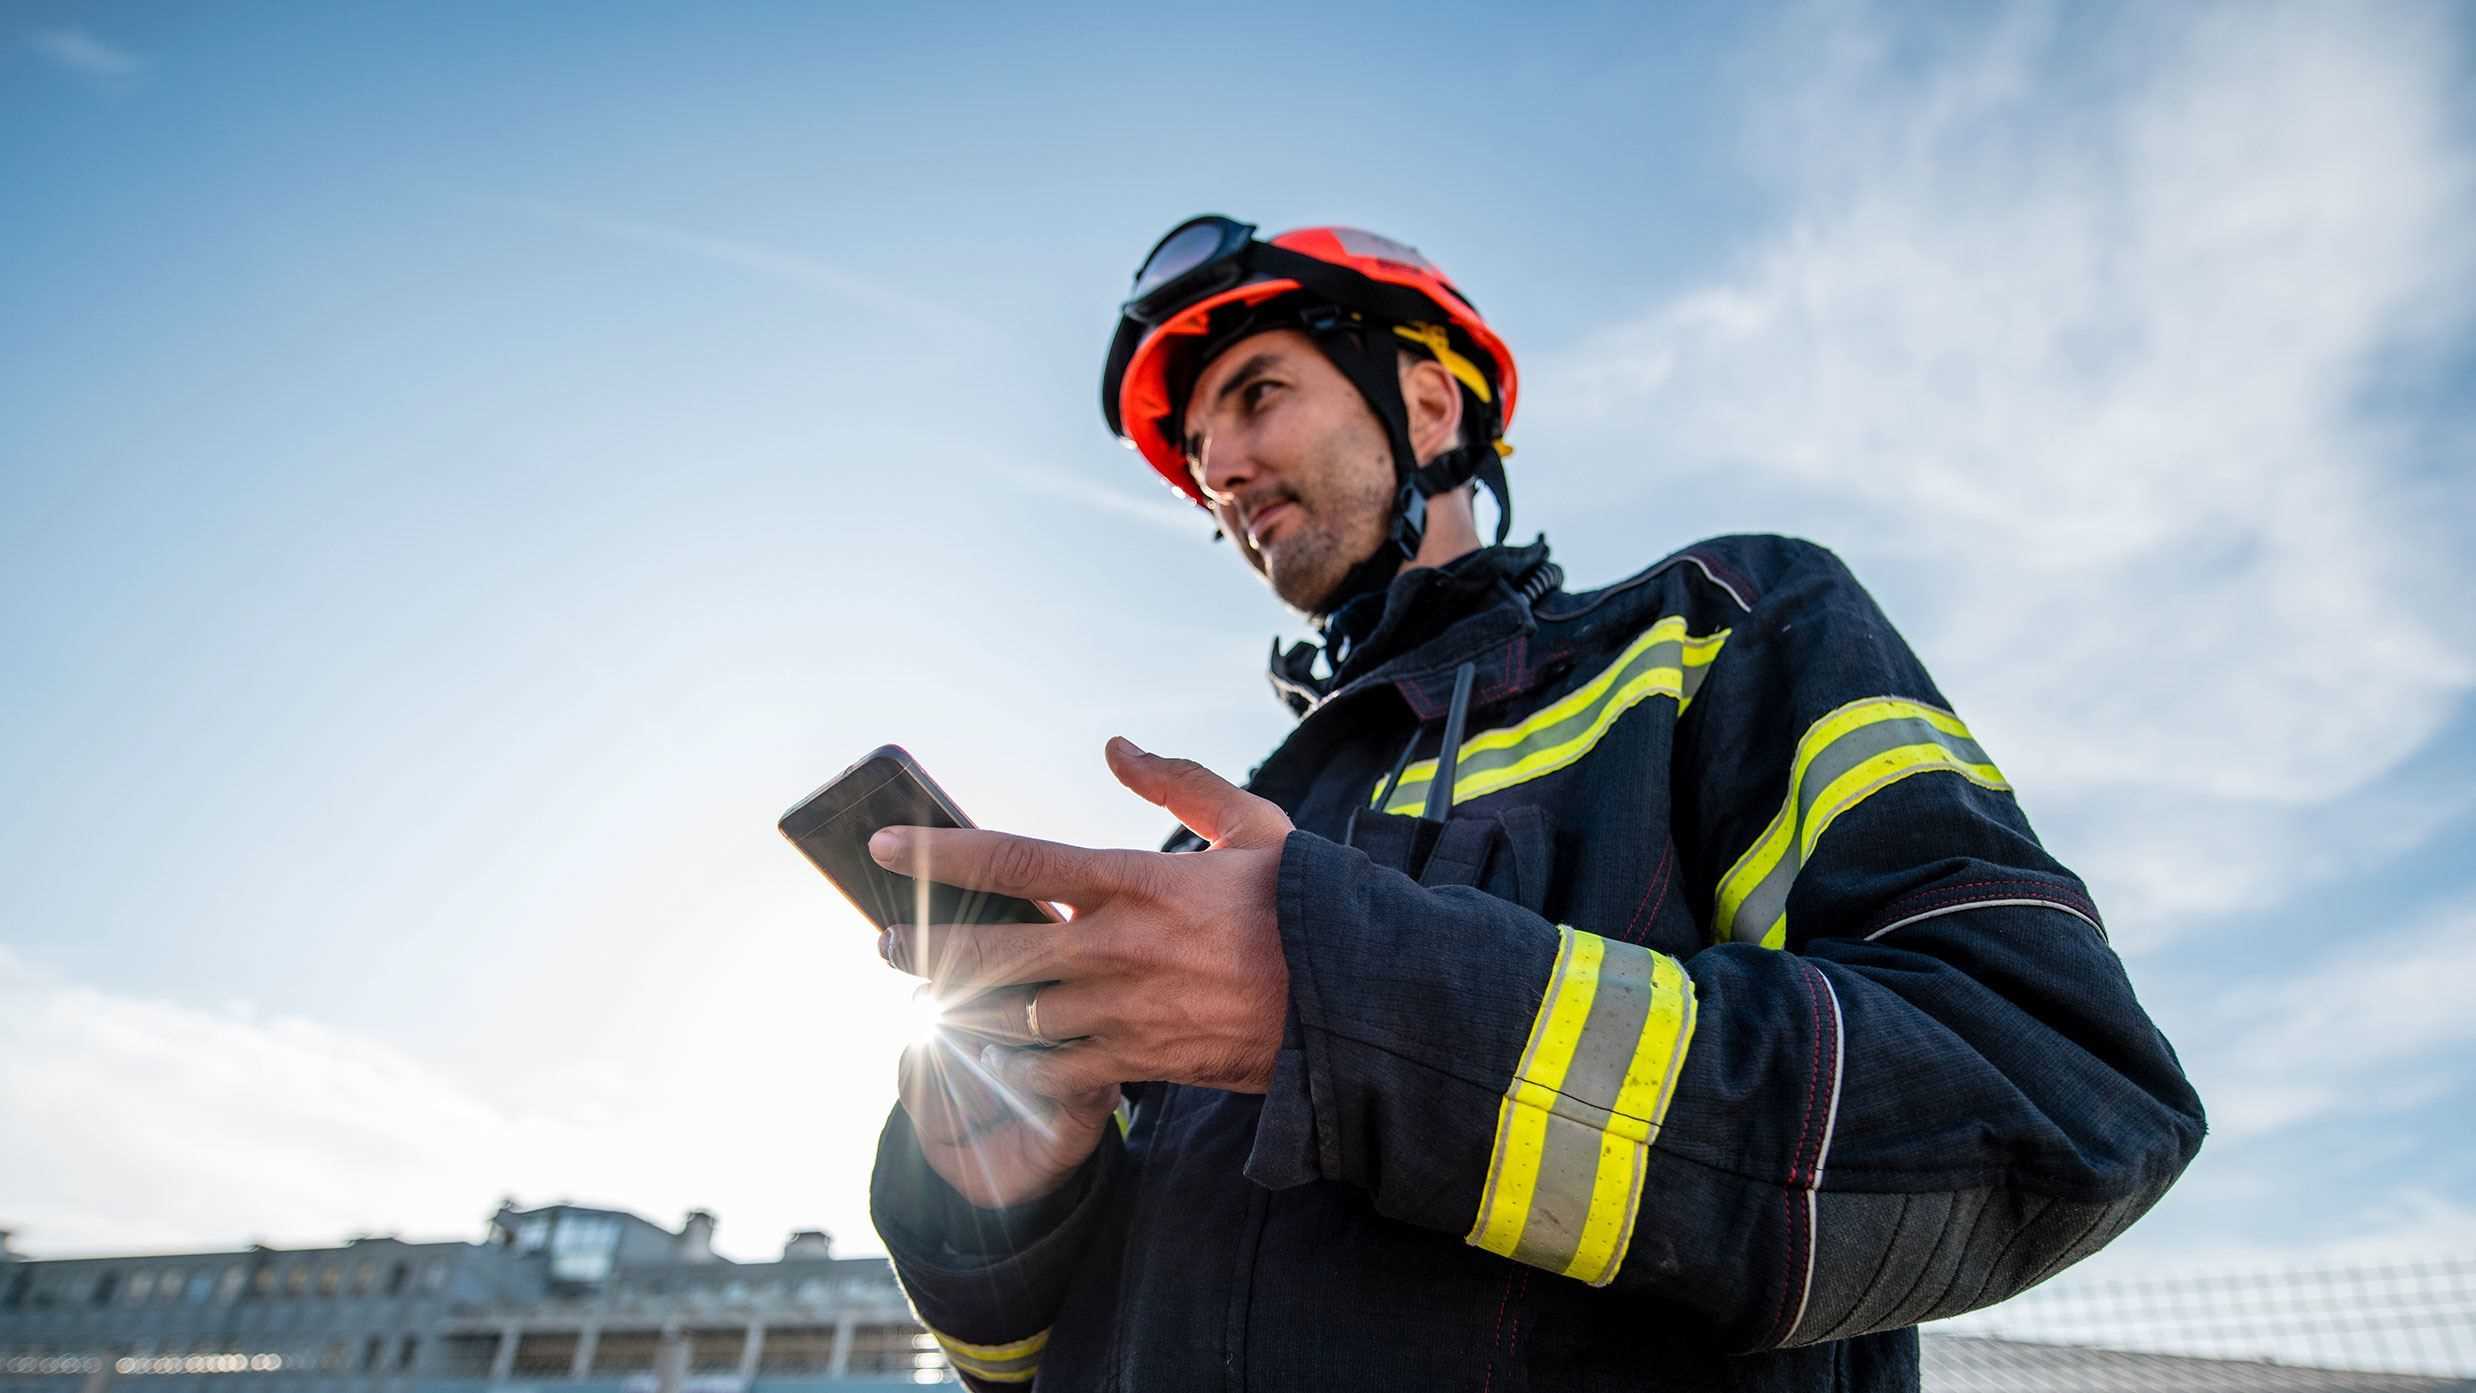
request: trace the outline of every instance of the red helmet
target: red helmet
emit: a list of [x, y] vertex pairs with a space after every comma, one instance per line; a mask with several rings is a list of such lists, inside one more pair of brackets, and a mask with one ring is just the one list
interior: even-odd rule
[[1241, 334], [1275, 326], [1254, 321], [1243, 312], [1290, 296], [1389, 328], [1398, 338], [1429, 351], [1489, 410], [1492, 439], [1472, 443], [1497, 447], [1513, 416], [1518, 382], [1513, 354], [1461, 292], [1415, 249], [1370, 232], [1344, 227], [1304, 227], [1258, 242], [1252, 226], [1214, 215], [1190, 220], [1162, 239], [1138, 271], [1104, 370], [1101, 407], [1110, 429], [1138, 451], [1167, 482], [1201, 506], [1206, 501], [1190, 474], [1176, 418], [1186, 392], [1203, 366], [1196, 349], [1226, 347], [1230, 312], [1237, 308]]

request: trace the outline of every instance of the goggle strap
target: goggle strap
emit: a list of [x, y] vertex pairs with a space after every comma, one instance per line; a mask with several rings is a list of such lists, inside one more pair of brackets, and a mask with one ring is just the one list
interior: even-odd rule
[[1493, 392], [1484, 374], [1467, 358], [1452, 347], [1447, 331], [1440, 326], [1422, 323], [1409, 325], [1393, 325], [1392, 332], [1403, 339], [1424, 349], [1483, 403], [1493, 404]]

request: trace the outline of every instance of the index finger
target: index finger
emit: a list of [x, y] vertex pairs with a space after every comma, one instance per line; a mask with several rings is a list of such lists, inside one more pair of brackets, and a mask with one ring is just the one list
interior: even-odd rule
[[1121, 853], [1098, 851], [985, 829], [890, 827], [875, 832], [868, 845], [872, 858], [882, 867], [917, 879], [1033, 900], [1059, 900], [1082, 908], [1105, 898], [1124, 885], [1126, 870]]

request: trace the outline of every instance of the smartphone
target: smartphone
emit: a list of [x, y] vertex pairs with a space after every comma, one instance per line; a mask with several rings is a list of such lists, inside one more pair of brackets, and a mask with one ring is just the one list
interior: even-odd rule
[[969, 827], [973, 825], [910, 755], [897, 745], [877, 748], [783, 814], [777, 825], [782, 834], [875, 925], [1057, 922], [1061, 917], [1048, 906], [1019, 898], [924, 881], [883, 868], [868, 855], [867, 840], [886, 826]]

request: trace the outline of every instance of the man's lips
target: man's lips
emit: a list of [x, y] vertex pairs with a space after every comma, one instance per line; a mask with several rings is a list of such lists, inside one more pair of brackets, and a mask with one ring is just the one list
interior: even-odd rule
[[1277, 521], [1294, 513], [1297, 505], [1285, 499], [1275, 501], [1249, 516], [1247, 523], [1247, 533], [1250, 544], [1259, 547], [1267, 537], [1269, 530]]

